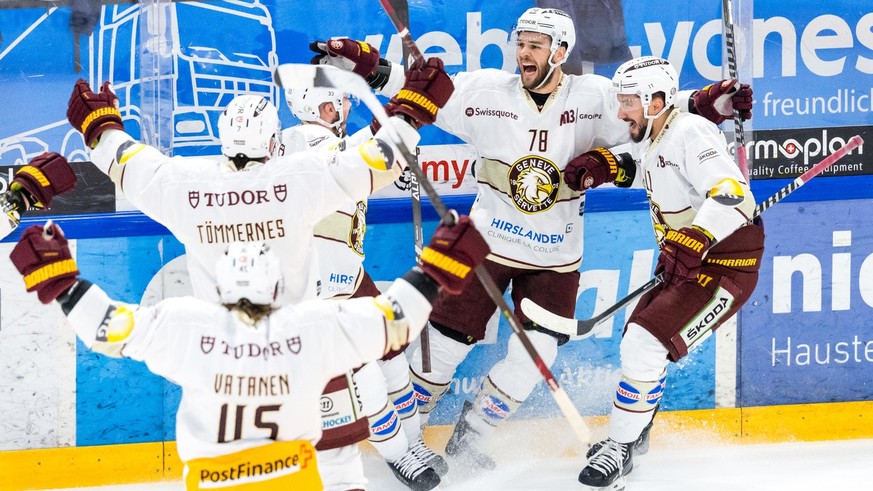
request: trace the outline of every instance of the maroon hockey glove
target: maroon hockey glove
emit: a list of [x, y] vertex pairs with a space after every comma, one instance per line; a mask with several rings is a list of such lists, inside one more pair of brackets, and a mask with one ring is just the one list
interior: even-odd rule
[[317, 54], [311, 59], [310, 64], [325, 64], [335, 66], [355, 73], [365, 78], [371, 76], [379, 62], [380, 57], [379, 52], [376, 48], [365, 42], [344, 38], [326, 41], [317, 41], [310, 44], [310, 49]]
[[[424, 248], [421, 254], [422, 270], [441, 285], [444, 290], [453, 295], [459, 295], [475, 275], [473, 269], [483, 261], [490, 251], [488, 246], [471, 221], [468, 216], [460, 216], [453, 225], [440, 224], [436, 230], [428, 246]], [[451, 210], [452, 216], [457, 216], [455, 212]]]
[[669, 230], [663, 243], [656, 268], [656, 274], [663, 273], [663, 281], [673, 284], [679, 284], [686, 281], [696, 281], [702, 262], [703, 255], [711, 243], [711, 238], [701, 230], [696, 228], [684, 227], [678, 230]]
[[568, 163], [564, 171], [564, 181], [572, 190], [581, 191], [596, 187], [607, 182], [620, 181], [619, 185], [629, 186], [633, 179], [636, 167], [631, 156], [623, 153], [617, 156], [605, 148], [598, 147], [575, 158]]
[[695, 92], [692, 97], [694, 103], [691, 111], [702, 116], [716, 124], [721, 124], [725, 119], [732, 118], [734, 109], [738, 111], [742, 120], [752, 119], [753, 93], [751, 87], [747, 84], [738, 84], [736, 80], [724, 80], [718, 83], [711, 84]]
[[118, 108], [119, 106], [118, 99], [109, 87], [109, 82], [105, 82], [100, 89], [99, 93], [94, 93], [88, 84], [83, 79], [79, 79], [74, 88], [68, 103], [67, 118], [71, 125], [83, 134], [86, 144], [91, 148], [95, 147], [100, 135], [107, 129], [113, 129], [124, 130], [122, 118]]
[[438, 109], [444, 107], [454, 90], [453, 82], [446, 72], [442, 61], [437, 58], [431, 58], [426, 61], [420, 60], [413, 63], [406, 74], [405, 85], [389, 102], [385, 107], [389, 115], [404, 114], [411, 118], [420, 126], [433, 124], [435, 120]]
[[35, 158], [27, 165], [21, 167], [15, 175], [9, 190], [24, 193], [30, 207], [44, 208], [50, 207], [52, 198], [75, 187], [77, 180], [76, 176], [66, 159], [57, 153], [52, 152], [43, 154]]
[[76, 279], [79, 272], [75, 262], [72, 258], [66, 240], [60, 227], [49, 221], [44, 228], [35, 224], [24, 231], [19, 241], [10, 254], [10, 258], [18, 271], [23, 275], [26, 288], [28, 292], [37, 291], [39, 300], [45, 304], [50, 303], [76, 283]]

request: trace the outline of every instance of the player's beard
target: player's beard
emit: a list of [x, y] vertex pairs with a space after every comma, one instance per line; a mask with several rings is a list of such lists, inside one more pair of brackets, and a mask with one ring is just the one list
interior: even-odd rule
[[542, 86], [547, 84], [550, 80], [546, 79], [547, 75], [550, 78], [555, 76], [556, 71], [552, 70], [550, 74], [550, 65], [547, 63], [533, 63], [536, 67], [536, 77], [532, 80], [525, 77], [526, 73], [523, 68], [523, 64], [519, 63], [520, 70], [522, 75], [521, 80], [522, 78], [523, 87], [528, 90], [535, 90]]
[[635, 143], [639, 143], [643, 140], [646, 135], [646, 131], [648, 127], [649, 120], [643, 117], [641, 120], [628, 119], [624, 119], [624, 121], [630, 123], [635, 123], [632, 125], [629, 124], [629, 134], [631, 138]]

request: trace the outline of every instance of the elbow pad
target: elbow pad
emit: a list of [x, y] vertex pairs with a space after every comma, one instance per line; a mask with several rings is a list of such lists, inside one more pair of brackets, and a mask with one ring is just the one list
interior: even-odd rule
[[707, 194], [707, 198], [703, 203], [693, 221], [693, 225], [709, 231], [716, 240], [722, 240], [747, 222], [752, 217], [755, 207], [754, 197], [747, 185], [743, 184], [732, 178], [725, 178], [712, 187]]

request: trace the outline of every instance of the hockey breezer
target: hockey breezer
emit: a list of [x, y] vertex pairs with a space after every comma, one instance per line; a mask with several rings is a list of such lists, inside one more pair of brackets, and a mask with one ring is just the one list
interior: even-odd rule
[[[601, 313], [590, 319], [575, 319], [559, 316], [543, 308], [528, 298], [521, 299], [521, 310], [533, 321], [557, 332], [573, 336], [583, 336], [590, 335], [595, 326], [607, 319], [636, 299], [654, 288], [663, 281], [662, 275], [657, 275]], [[756, 206], [754, 213], [749, 223], [756, 218], [764, 211], [780, 201], [863, 143], [863, 139], [858, 135], [851, 137], [845, 145], [828, 157], [824, 159]]]
[[[388, 126], [396, 142], [401, 141], [387, 122], [388, 116], [381, 104], [364, 79], [352, 73], [321, 65], [284, 64], [278, 66], [274, 75], [277, 84], [284, 88], [300, 88], [313, 86], [328, 87], [336, 87], [359, 98], [371, 111], [378, 122], [384, 127]], [[475, 273], [488, 294], [519, 339], [544, 379], [555, 401], [578, 438], [585, 446], [590, 446], [591, 434], [590, 430], [568, 396], [534, 347], [517, 318], [513, 313], [493, 279], [484, 267], [480, 265], [475, 268]], [[398, 147], [409, 168], [429, 198], [433, 207], [441, 218], [441, 222], [450, 223], [453, 217], [414, 158], [411, 151], [399, 142]]]

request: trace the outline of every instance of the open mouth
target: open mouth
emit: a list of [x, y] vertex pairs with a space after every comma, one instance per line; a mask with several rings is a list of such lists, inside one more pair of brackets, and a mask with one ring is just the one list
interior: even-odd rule
[[526, 74], [532, 74], [536, 73], [537, 69], [536, 65], [522, 65], [523, 72]]

